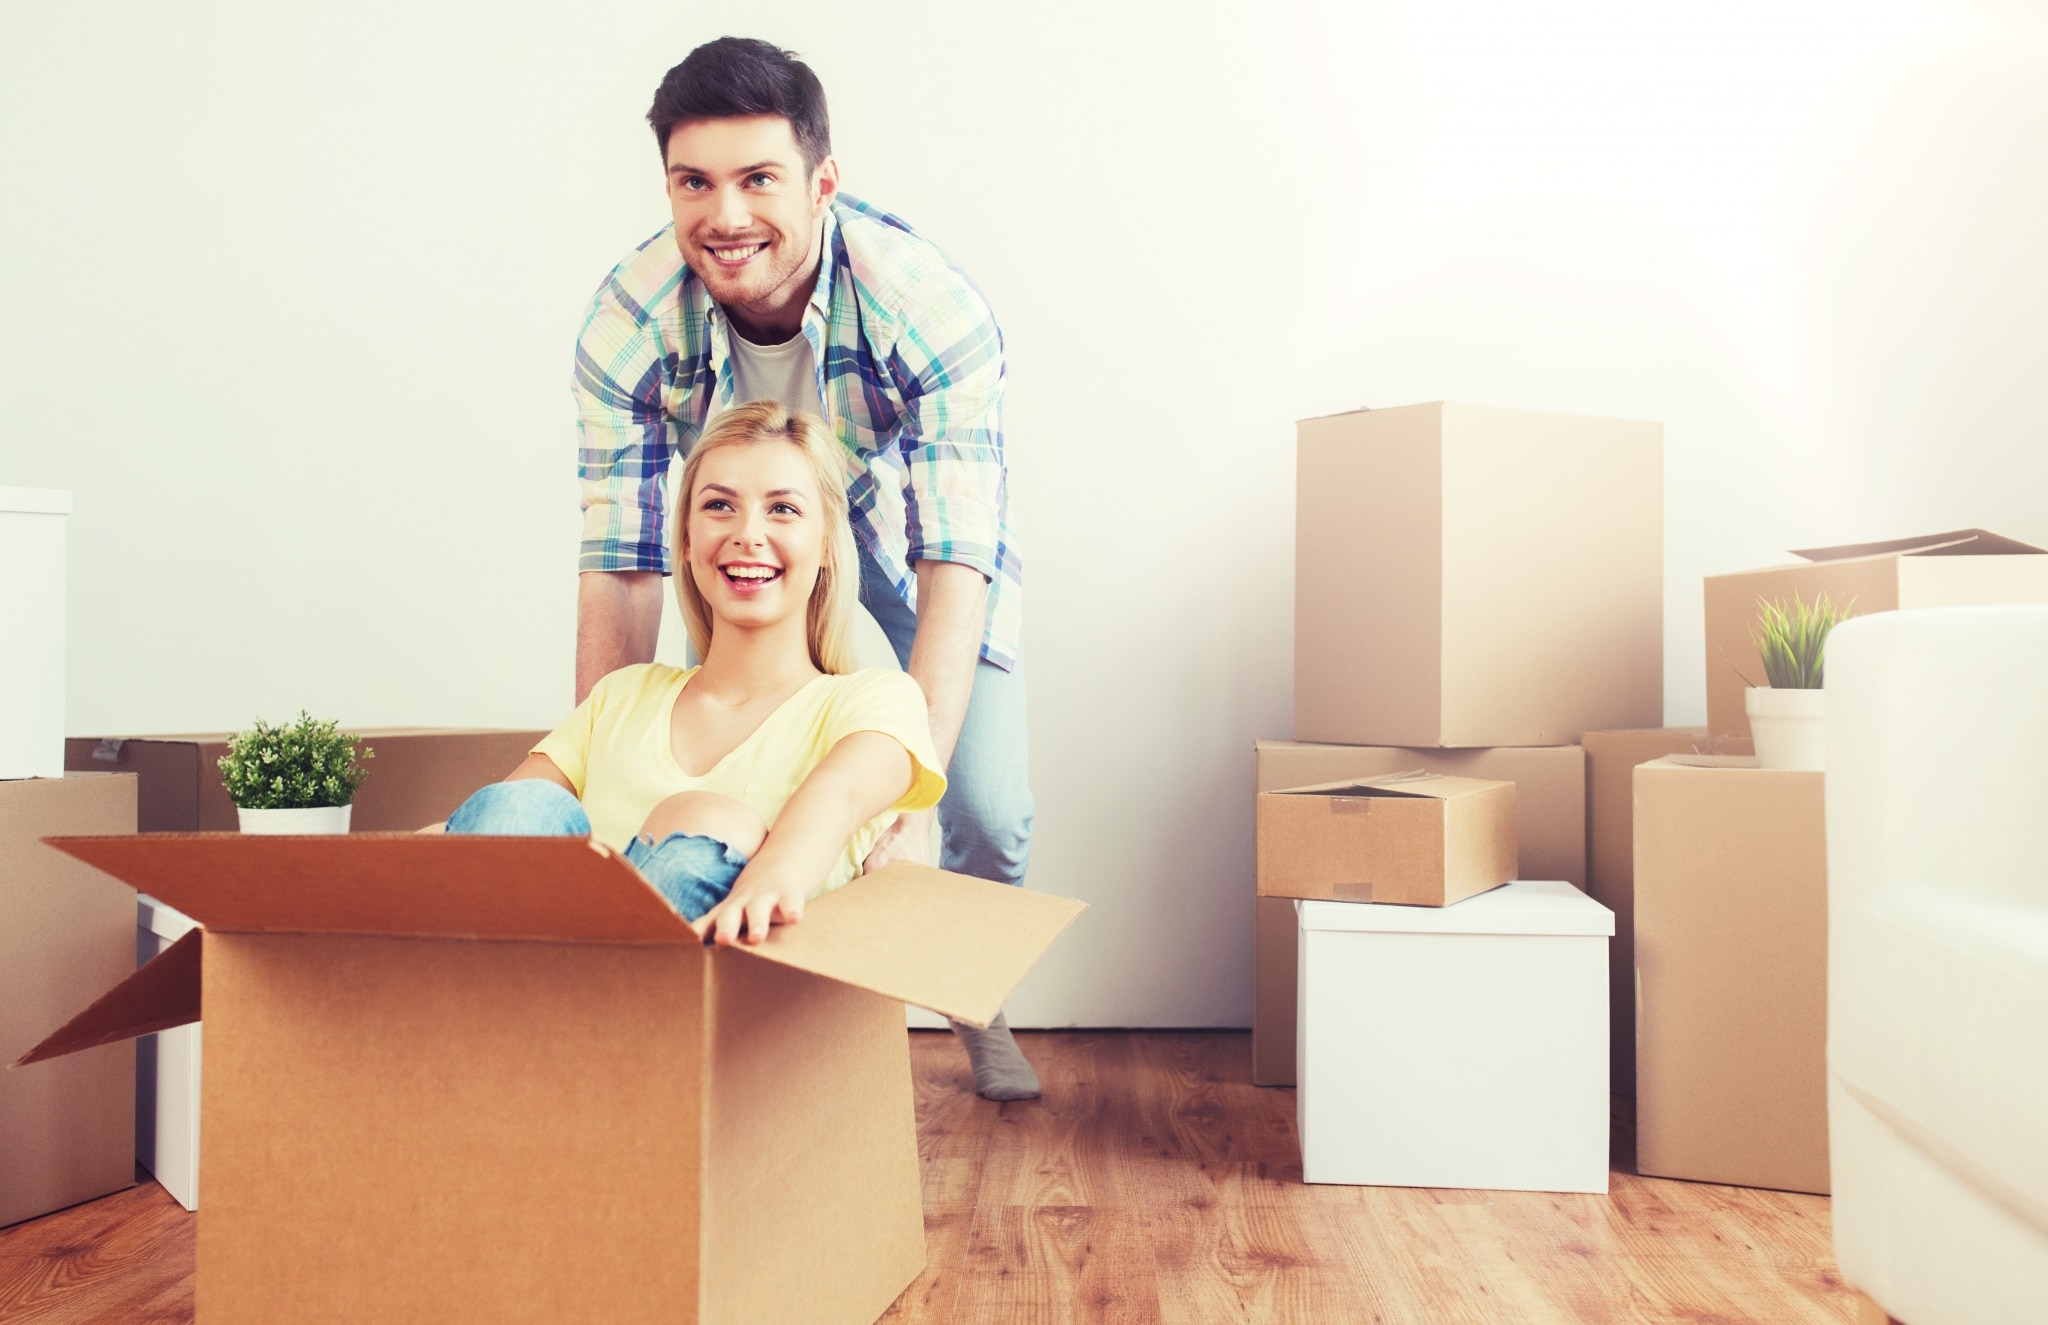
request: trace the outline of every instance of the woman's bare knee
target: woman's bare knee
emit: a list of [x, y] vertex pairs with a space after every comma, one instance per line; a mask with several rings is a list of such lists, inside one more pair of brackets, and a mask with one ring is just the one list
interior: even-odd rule
[[757, 813], [737, 799], [705, 791], [689, 791], [670, 796], [658, 804], [644, 822], [641, 833], [658, 843], [675, 832], [715, 838], [744, 855], [751, 856], [757, 852], [766, 835], [766, 827]]

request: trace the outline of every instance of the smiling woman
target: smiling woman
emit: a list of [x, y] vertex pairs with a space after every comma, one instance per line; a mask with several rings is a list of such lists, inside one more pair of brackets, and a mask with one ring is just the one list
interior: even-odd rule
[[477, 792], [448, 822], [449, 832], [590, 835], [620, 850], [678, 910], [717, 943], [760, 942], [773, 924], [798, 921], [806, 899], [849, 881], [896, 814], [935, 806], [946, 790], [921, 690], [904, 672], [854, 669], [850, 630], [858, 599], [857, 558], [834, 443], [821, 419], [760, 400], [722, 413], [692, 451], [682, 476], [673, 551], [678, 599], [702, 665], [691, 670], [646, 663], [614, 670], [507, 780]]

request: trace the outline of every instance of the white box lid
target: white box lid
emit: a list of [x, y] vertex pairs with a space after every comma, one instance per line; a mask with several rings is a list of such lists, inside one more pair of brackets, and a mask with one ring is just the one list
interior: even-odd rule
[[13, 487], [0, 486], [0, 512], [39, 514], [69, 514], [72, 509], [72, 492], [67, 490]]
[[1469, 934], [1611, 936], [1614, 932], [1614, 913], [1569, 883], [1558, 881], [1516, 881], [1445, 907], [1323, 901], [1298, 901], [1298, 922], [1302, 930], [1328, 931]]

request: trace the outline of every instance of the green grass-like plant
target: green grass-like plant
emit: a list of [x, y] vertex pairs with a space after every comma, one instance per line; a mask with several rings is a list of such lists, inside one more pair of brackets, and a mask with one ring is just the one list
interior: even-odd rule
[[1825, 643], [1832, 628], [1852, 615], [1853, 602], [1837, 607], [1823, 590], [1809, 606], [1795, 594], [1789, 607], [1782, 601], [1758, 600], [1759, 620], [1750, 634], [1762, 660], [1771, 689], [1819, 689], [1823, 685]]
[[313, 808], [346, 806], [368, 774], [360, 763], [372, 757], [372, 751], [358, 748], [358, 737], [341, 731], [333, 720], [314, 720], [303, 709], [296, 723], [272, 726], [258, 719], [251, 728], [232, 737], [226, 754], [217, 761], [225, 788], [236, 806], [247, 809]]

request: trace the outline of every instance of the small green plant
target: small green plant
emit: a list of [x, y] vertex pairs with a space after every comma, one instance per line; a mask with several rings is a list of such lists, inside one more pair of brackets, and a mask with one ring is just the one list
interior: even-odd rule
[[333, 720], [314, 720], [303, 709], [296, 722], [274, 727], [258, 719], [251, 728], [232, 737], [227, 752], [218, 762], [225, 788], [236, 806], [246, 809], [318, 808], [348, 805], [368, 773], [360, 764], [371, 757], [371, 750], [357, 748], [357, 737], [340, 731]]
[[1771, 689], [1817, 689], [1822, 688], [1825, 644], [1832, 628], [1852, 615], [1853, 602], [1837, 607], [1823, 590], [1809, 606], [1795, 594], [1789, 609], [1783, 601], [1758, 600], [1760, 616], [1750, 635], [1762, 659]]

